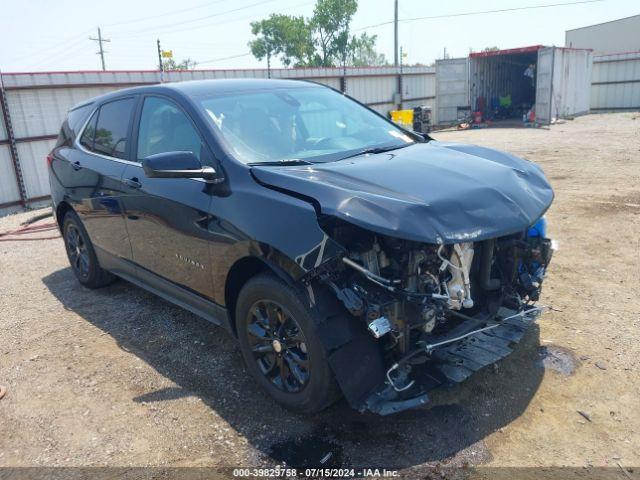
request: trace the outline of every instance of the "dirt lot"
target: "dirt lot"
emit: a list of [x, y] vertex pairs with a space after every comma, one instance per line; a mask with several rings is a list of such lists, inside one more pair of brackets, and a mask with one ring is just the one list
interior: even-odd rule
[[[328, 465], [382, 466], [401, 469], [410, 477], [432, 465], [449, 465], [614, 467], [620, 479], [625, 477], [617, 465], [640, 467], [640, 295], [640, 114], [590, 115], [545, 129], [494, 129], [435, 133], [436, 139], [473, 143], [503, 149], [540, 163], [556, 190], [556, 199], [548, 215], [551, 235], [560, 241], [545, 287], [543, 303], [553, 305], [512, 354], [494, 369], [485, 369], [455, 390], [435, 392], [431, 405], [387, 418], [357, 414], [342, 403], [311, 419], [283, 411], [263, 394], [246, 375], [236, 344], [221, 330], [123, 281], [98, 291], [86, 290], [76, 282], [66, 260], [61, 239], [0, 243], [0, 383], [9, 389], [0, 403], [0, 466], [123, 466], [146, 465], [179, 466], [251, 466], [298, 463], [332, 454]], [[0, 219], [0, 232], [13, 228], [35, 213], [31, 212]]]

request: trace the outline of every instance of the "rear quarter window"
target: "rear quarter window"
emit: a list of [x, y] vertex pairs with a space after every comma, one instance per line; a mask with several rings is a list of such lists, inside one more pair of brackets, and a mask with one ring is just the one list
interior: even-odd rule
[[69, 111], [63, 123], [56, 143], [56, 147], [67, 146], [71, 146], [71, 145], [77, 136], [91, 110], [92, 104], [88, 104], [76, 108]]

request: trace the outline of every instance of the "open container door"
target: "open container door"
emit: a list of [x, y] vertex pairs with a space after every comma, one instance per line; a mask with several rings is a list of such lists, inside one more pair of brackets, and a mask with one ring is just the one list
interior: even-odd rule
[[437, 108], [435, 121], [439, 124], [453, 123], [457, 121], [458, 111], [458, 107], [469, 108], [469, 58], [465, 58], [438, 60], [436, 62], [436, 92]]
[[538, 50], [536, 89], [536, 98], [535, 107], [536, 121], [541, 124], [550, 124], [552, 117], [552, 97], [553, 93], [552, 89], [554, 64], [554, 47], [545, 47]]
[[593, 60], [593, 56], [590, 50], [583, 49], [561, 48], [556, 47], [554, 51], [553, 83], [552, 92], [553, 96], [552, 109], [552, 118], [566, 118], [587, 113], [590, 109], [591, 95], [591, 83]]

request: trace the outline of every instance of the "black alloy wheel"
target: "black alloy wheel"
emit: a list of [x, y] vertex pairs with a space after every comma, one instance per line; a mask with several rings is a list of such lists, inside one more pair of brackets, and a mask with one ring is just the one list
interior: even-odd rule
[[93, 246], [86, 230], [77, 214], [72, 211], [68, 211], [64, 216], [62, 220], [62, 232], [67, 255], [74, 274], [79, 282], [86, 287], [91, 288], [98, 288], [112, 283], [115, 279], [114, 275], [107, 271], [101, 268]]
[[339, 398], [340, 392], [329, 363], [327, 351], [318, 333], [318, 326], [324, 322], [317, 310], [310, 308], [308, 298], [299, 289], [270, 273], [264, 272], [248, 280], [240, 291], [235, 308], [236, 327], [240, 349], [248, 371], [262, 388], [281, 405], [291, 410], [308, 414], [319, 412]]
[[70, 263], [76, 274], [80, 277], [84, 279], [88, 278], [89, 274], [90, 259], [87, 245], [82, 235], [75, 224], [68, 224], [65, 234], [65, 243]]
[[281, 391], [289, 393], [296, 393], [305, 388], [310, 379], [309, 364], [309, 355], [307, 349], [307, 342], [299, 325], [290, 313], [282, 306], [276, 302], [269, 300], [258, 300], [251, 308], [249, 312], [250, 317], [246, 323], [249, 343], [255, 360], [262, 374]]

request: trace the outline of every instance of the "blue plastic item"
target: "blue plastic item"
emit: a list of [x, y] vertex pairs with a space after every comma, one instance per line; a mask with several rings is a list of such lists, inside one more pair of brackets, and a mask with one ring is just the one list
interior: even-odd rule
[[533, 226], [528, 229], [527, 235], [530, 237], [540, 237], [545, 238], [546, 234], [547, 222], [545, 217], [541, 217]]

